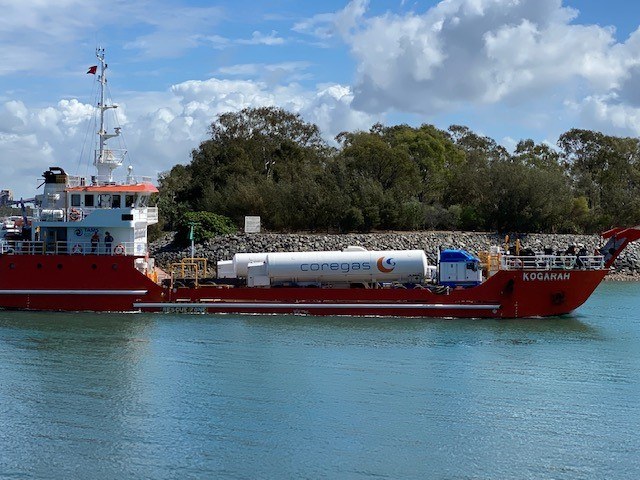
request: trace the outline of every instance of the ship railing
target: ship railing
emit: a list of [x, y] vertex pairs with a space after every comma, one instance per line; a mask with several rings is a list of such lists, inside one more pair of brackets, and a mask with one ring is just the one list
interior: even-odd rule
[[194, 286], [199, 287], [199, 279], [206, 275], [207, 271], [207, 258], [190, 258], [183, 258], [180, 262], [172, 263], [170, 266], [171, 286], [173, 289], [174, 283], [178, 280], [191, 280], [194, 282]]
[[140, 183], [153, 183], [153, 178], [149, 176], [129, 175], [125, 177], [112, 178], [104, 175], [100, 176], [91, 176], [88, 182], [86, 177], [69, 175], [67, 181], [69, 187], [83, 187], [87, 185], [98, 185], [102, 186], [107, 185], [128, 185]]
[[132, 185], [140, 183], [152, 183], [152, 177], [148, 176], [128, 175], [125, 177], [110, 177], [106, 175], [97, 175], [95, 176], [91, 176], [91, 184], [94, 185], [104, 186], [105, 185]]
[[119, 242], [115, 241], [110, 244], [105, 244], [102, 239], [99, 243], [94, 243], [90, 241], [78, 242], [61, 241], [55, 243], [55, 254], [83, 255], [144, 256], [148, 253], [147, 247], [144, 243], [128, 242]]
[[0, 244], [0, 253], [4, 254], [21, 255], [51, 254], [62, 255], [98, 255], [131, 256], [142, 257], [148, 253], [147, 245], [139, 242], [114, 242], [109, 246], [102, 241], [96, 244], [90, 242], [78, 242], [60, 241], [56, 242], [36, 241], [19, 241], [5, 241]]
[[44, 242], [38, 241], [27, 241], [17, 240], [15, 241], [6, 241], [1, 244], [0, 250], [2, 254], [22, 255], [37, 254], [43, 254], [45, 251], [45, 246]]
[[600, 255], [595, 256], [589, 255], [585, 256], [563, 255], [546, 255], [524, 256], [501, 255], [501, 269], [506, 270], [535, 270], [578, 269], [595, 270], [604, 268], [604, 257]]
[[135, 218], [133, 219], [136, 221], [142, 221], [151, 224], [157, 223], [159, 219], [158, 211], [158, 207], [143, 207], [137, 208], [134, 211]]
[[158, 223], [159, 219], [158, 207], [147, 207], [147, 221], [149, 224]]
[[123, 163], [127, 153], [127, 149], [103, 149], [102, 152], [99, 148], [94, 151], [94, 165], [105, 164], [110, 165], [119, 166]]
[[69, 188], [70, 187], [76, 187], [85, 186], [86, 184], [86, 177], [80, 176], [68, 175], [67, 180]]
[[0, 254], [11, 253], [11, 249], [7, 241], [1, 240], [0, 243]]

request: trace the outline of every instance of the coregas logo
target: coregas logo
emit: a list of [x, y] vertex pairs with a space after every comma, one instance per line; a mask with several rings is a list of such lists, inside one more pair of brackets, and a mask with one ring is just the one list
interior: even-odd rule
[[385, 273], [389, 273], [393, 271], [396, 265], [396, 262], [391, 258], [380, 257], [377, 261], [377, 267], [380, 272]]

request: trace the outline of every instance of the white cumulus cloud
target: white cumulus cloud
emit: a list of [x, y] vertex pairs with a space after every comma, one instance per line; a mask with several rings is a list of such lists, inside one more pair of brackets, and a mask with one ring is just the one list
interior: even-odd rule
[[[640, 135], [640, 29], [625, 39], [617, 40], [615, 27], [580, 23], [580, 12], [565, 5], [562, 0], [443, 0], [424, 10], [417, 3], [404, 12], [404, 1], [399, 11], [371, 14], [367, 0], [353, 0], [344, 8], [334, 13], [319, 14], [297, 23], [294, 30], [315, 37], [326, 44], [329, 40], [345, 42], [355, 62], [356, 70], [351, 107], [372, 114], [413, 114], [428, 121], [439, 118], [463, 118], [462, 122], [473, 128], [483, 128], [489, 119], [504, 139], [505, 124], [514, 129], [516, 124], [524, 131], [534, 128], [542, 139], [556, 136], [573, 127], [592, 128], [619, 135]], [[478, 115], [492, 116], [482, 121]]]
[[625, 43], [616, 43], [613, 28], [594, 25], [581, 25], [576, 22], [579, 12], [563, 5], [561, 0], [445, 0], [422, 12], [416, 11], [400, 14], [387, 13], [375, 16], [367, 15], [368, 1], [354, 0], [342, 10], [333, 14], [318, 15], [297, 25], [298, 30], [324, 39], [338, 34], [348, 46], [357, 63], [357, 76], [354, 87], [354, 106], [370, 113], [401, 111], [430, 115], [454, 110], [462, 106], [492, 104], [504, 101], [512, 103], [527, 102], [535, 95], [542, 97], [562, 90], [564, 95], [575, 94], [581, 88], [587, 88], [589, 93], [602, 93], [618, 88], [629, 75], [630, 66], [637, 65], [640, 58], [639, 40], [634, 35]]
[[[119, 123], [123, 128], [123, 147], [128, 149], [130, 160], [135, 168], [134, 173], [154, 177], [178, 163], [188, 163], [191, 151], [207, 138], [209, 126], [218, 114], [250, 107], [277, 106], [301, 114], [306, 121], [317, 123], [326, 139], [330, 141], [343, 130], [367, 129], [381, 117], [352, 110], [353, 94], [350, 87], [336, 84], [318, 86], [315, 90], [306, 89], [295, 83], [272, 86], [261, 81], [211, 79], [205, 80], [192, 80], [173, 85], [167, 92], [128, 93], [118, 107]], [[50, 165], [62, 166], [71, 174], [90, 175], [94, 145], [87, 142], [87, 138], [92, 142], [95, 135], [95, 126], [92, 122], [93, 107], [73, 99], [64, 99], [53, 106], [30, 108], [21, 102], [9, 101], [0, 106], [0, 147], [5, 157], [3, 167], [6, 175], [3, 188], [18, 190], [22, 196], [31, 196], [33, 184], [25, 184], [25, 177], [35, 179]], [[112, 144], [112, 148], [121, 148], [118, 144]]]

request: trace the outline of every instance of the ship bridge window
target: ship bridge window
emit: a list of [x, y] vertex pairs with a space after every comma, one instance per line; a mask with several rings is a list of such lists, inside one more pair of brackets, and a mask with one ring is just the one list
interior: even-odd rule
[[140, 195], [138, 198], [138, 206], [141, 207], [146, 207], [148, 203], [149, 197], [150, 196], [144, 195]]
[[121, 195], [117, 194], [119, 195], [113, 195], [112, 200], [112, 208], [121, 208]]
[[81, 205], [81, 198], [80, 194], [71, 194], [71, 206], [74, 207], [80, 207]]
[[125, 206], [131, 208], [135, 206], [135, 195], [129, 194], [128, 193], [125, 197]]
[[100, 194], [99, 197], [99, 207], [102, 208], [111, 208], [112, 204], [112, 198], [111, 194]]
[[94, 207], [95, 203], [94, 195], [92, 194], [85, 194], [85, 201], [84, 203], [86, 207]]

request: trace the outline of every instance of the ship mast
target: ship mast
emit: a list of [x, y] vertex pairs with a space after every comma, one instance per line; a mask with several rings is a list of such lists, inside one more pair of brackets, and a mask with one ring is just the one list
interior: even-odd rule
[[120, 135], [120, 127], [114, 127], [114, 133], [107, 133], [105, 125], [105, 112], [110, 109], [115, 109], [118, 105], [107, 105], [105, 102], [105, 90], [107, 81], [106, 74], [106, 70], [108, 66], [105, 60], [105, 52], [104, 48], [96, 48], [96, 56], [100, 63], [100, 73], [98, 79], [100, 86], [100, 100], [98, 106], [100, 113], [100, 124], [98, 133], [99, 141], [99, 148], [95, 151], [94, 164], [97, 170], [97, 183], [113, 183], [113, 170], [121, 166], [123, 162], [126, 150], [115, 150], [108, 148], [106, 141]]

